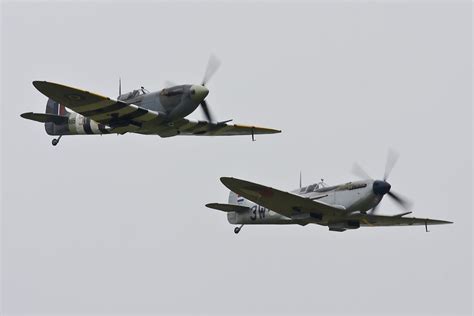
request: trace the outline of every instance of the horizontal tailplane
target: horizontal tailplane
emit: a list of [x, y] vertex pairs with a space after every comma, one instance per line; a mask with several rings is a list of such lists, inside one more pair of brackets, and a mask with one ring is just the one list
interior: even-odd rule
[[237, 205], [230, 204], [212, 203], [208, 203], [210, 204], [206, 204], [206, 207], [218, 210], [225, 212], [244, 212], [250, 210], [248, 207]]
[[37, 113], [30, 112], [21, 114], [21, 117], [27, 119], [35, 121], [42, 123], [53, 123], [58, 125], [63, 124], [67, 124], [68, 121], [68, 117], [54, 114]]

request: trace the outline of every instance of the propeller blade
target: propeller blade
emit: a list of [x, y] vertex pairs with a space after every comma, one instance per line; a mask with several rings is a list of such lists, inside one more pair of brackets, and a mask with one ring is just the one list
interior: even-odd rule
[[210, 122], [214, 122], [213, 118], [211, 114], [206, 101], [204, 99], [200, 104], [206, 117], [209, 123]]
[[411, 206], [412, 203], [407, 199], [406, 198], [402, 198], [400, 195], [390, 191], [390, 192], [387, 193], [391, 198], [397, 202], [400, 206], [406, 210], [408, 210]]
[[387, 157], [387, 161], [385, 167], [384, 177], [383, 180], [385, 181], [387, 180], [389, 176], [399, 157], [398, 153], [393, 150], [389, 150]]
[[355, 163], [353, 166], [352, 171], [352, 173], [362, 179], [372, 179], [368, 174], [359, 164]]
[[205, 86], [218, 69], [219, 68], [221, 63], [218, 58], [214, 55], [211, 55], [209, 59], [208, 64], [206, 69], [205, 74], [202, 81], [202, 85]]

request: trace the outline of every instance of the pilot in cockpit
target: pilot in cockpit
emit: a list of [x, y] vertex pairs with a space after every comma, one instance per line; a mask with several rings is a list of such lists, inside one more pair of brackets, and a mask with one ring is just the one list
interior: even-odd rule
[[118, 100], [128, 100], [133, 99], [139, 96], [149, 93], [144, 87], [140, 87], [142, 88], [134, 90], [131, 92], [123, 94], [118, 97]]

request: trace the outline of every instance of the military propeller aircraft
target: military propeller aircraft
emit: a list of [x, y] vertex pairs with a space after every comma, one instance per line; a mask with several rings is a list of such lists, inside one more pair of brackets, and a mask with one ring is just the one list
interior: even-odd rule
[[[212, 76], [217, 70], [220, 63], [215, 57], [211, 56], [202, 83], [197, 85], [190, 84], [171, 86], [156, 92], [150, 92], [142, 87], [131, 92], [122, 94], [121, 89], [121, 83], [119, 79], [119, 95], [117, 100], [86, 91], [47, 81], [34, 81], [33, 84], [38, 90], [49, 98], [46, 107], [46, 113], [36, 113], [30, 112], [21, 114], [22, 118], [44, 123], [47, 134], [59, 137], [52, 140], [52, 145], [56, 146], [63, 135], [104, 134], [116, 134], [135, 133], [165, 137], [181, 135], [226, 136], [237, 135], [251, 135], [253, 141], [256, 134], [267, 134], [280, 133], [280, 130], [252, 126], [228, 124], [232, 120], [220, 121], [215, 121], [205, 99], [210, 91], [206, 86]], [[207, 121], [198, 121], [184, 118], [200, 106], [203, 111]]]
[[[383, 180], [373, 180], [360, 166], [355, 165], [354, 172], [366, 180], [350, 182], [341, 185], [327, 186], [323, 181], [302, 188], [300, 176], [300, 188], [289, 193], [256, 183], [229, 177], [220, 178], [221, 182], [231, 191], [229, 195], [228, 204], [212, 203], [205, 205], [210, 208], [226, 212], [229, 223], [240, 226], [234, 228], [235, 234], [239, 233], [242, 227], [247, 224], [298, 224], [303, 226], [309, 224], [316, 224], [327, 226], [330, 231], [342, 232], [363, 227], [424, 225], [427, 232], [428, 225], [449, 224], [453, 222], [425, 218], [407, 217], [411, 203], [407, 200], [391, 190], [391, 185], [386, 181], [397, 159], [393, 152], [388, 159]], [[377, 214], [378, 205], [386, 194], [406, 211], [395, 215], [381, 215]]]

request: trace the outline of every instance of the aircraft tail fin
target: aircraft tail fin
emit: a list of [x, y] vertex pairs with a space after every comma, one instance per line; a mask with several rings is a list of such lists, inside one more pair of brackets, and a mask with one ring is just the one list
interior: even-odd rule
[[229, 192], [228, 203], [231, 204], [239, 205], [243, 200], [243, 198], [235, 193], [236, 192], [230, 191]]
[[45, 114], [51, 114], [61, 116], [67, 116], [67, 111], [64, 106], [55, 101], [50, 98], [49, 98], [47, 102]]
[[39, 122], [44, 124], [47, 134], [52, 135], [62, 135], [67, 128], [69, 112], [65, 108], [65, 107], [52, 99], [48, 99], [46, 106], [45, 113], [37, 113], [29, 112], [19, 115], [23, 118]]

